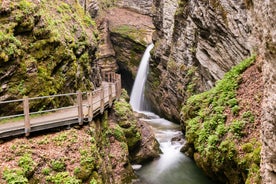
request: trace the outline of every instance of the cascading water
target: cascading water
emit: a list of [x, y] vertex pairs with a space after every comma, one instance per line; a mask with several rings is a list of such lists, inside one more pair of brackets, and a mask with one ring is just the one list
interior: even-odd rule
[[149, 64], [150, 52], [151, 50], [154, 46], [154, 44], [150, 44], [147, 48], [144, 54], [140, 63], [139, 67], [135, 80], [132, 90], [130, 99], [130, 103], [134, 111], [137, 111], [144, 110], [144, 100], [145, 102], [144, 96], [144, 92], [143, 94], [145, 84], [147, 77], [148, 68]]
[[131, 94], [130, 103], [134, 111], [137, 111], [144, 114], [148, 119], [142, 119], [152, 126], [161, 149], [163, 153], [159, 156], [161, 157], [145, 165], [137, 171], [137, 173], [140, 179], [140, 183], [153, 184], [209, 184], [213, 183], [200, 171], [192, 160], [180, 152], [181, 143], [177, 141], [172, 141], [172, 138], [177, 137], [181, 137], [182, 135], [178, 125], [166, 120], [151, 112], [142, 111], [144, 106], [144, 88], [147, 76], [149, 57], [150, 59], [150, 50], [155, 46], [152, 44], [147, 47], [147, 48], [141, 61]]

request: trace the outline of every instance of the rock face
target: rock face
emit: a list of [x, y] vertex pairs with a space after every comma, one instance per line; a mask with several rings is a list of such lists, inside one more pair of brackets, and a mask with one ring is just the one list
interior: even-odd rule
[[84, 10], [88, 12], [91, 17], [94, 18], [98, 15], [99, 9], [98, 1], [96, 0], [79, 0], [79, 3], [83, 6]]
[[264, 62], [263, 69], [263, 78], [265, 85], [264, 93], [264, 97], [262, 105], [262, 124], [261, 137], [262, 141], [261, 164], [261, 174], [264, 184], [276, 184], [276, 118], [276, 96], [275, 94], [276, 88], [276, 36], [275, 22], [276, 10], [275, 12], [276, 5], [276, 1], [264, 1], [255, 0], [254, 3], [254, 8], [252, 13], [255, 23], [256, 21], [254, 32], [253, 32], [256, 38], [260, 38], [257, 41], [258, 46], [258, 50], [262, 57]]
[[155, 158], [159, 157], [159, 155], [161, 152], [160, 147], [159, 149], [159, 144], [154, 135], [154, 133], [150, 126], [147, 123], [140, 120], [138, 123], [138, 126], [141, 131], [142, 138], [141, 141], [140, 146], [136, 148], [133, 152], [131, 156], [131, 161], [137, 164], [145, 163], [145, 162], [153, 160]]
[[[26, 0], [13, 2], [6, 0], [0, 2], [0, 85], [0, 100], [19, 99], [25, 95], [31, 97], [73, 92], [79, 89], [83, 90], [92, 89], [97, 86], [100, 82], [99, 70], [93, 61], [95, 57], [97, 42], [95, 35], [97, 30], [95, 23], [91, 18], [84, 14], [82, 7], [74, 1], [69, 1], [66, 3], [62, 1], [48, 3], [35, 1], [30, 1]], [[52, 106], [56, 107], [65, 103], [69, 103], [68, 99], [66, 100], [57, 101], [51, 100], [42, 102], [46, 106]], [[11, 113], [22, 110], [21, 105], [14, 105], [13, 107], [1, 106], [1, 113], [6, 109]], [[31, 104], [31, 109], [41, 109], [41, 100]]]
[[[153, 16], [154, 24], [157, 29], [153, 37], [155, 47], [150, 65], [151, 66], [149, 74], [146, 94], [155, 105], [157, 111], [172, 119], [179, 120], [179, 111], [183, 103], [192, 94], [204, 91], [214, 86], [215, 82], [223, 76], [225, 72], [251, 54], [256, 52], [263, 63], [263, 75], [265, 83], [264, 96], [262, 107], [263, 111], [262, 120], [262, 132], [261, 136], [263, 144], [262, 151], [261, 172], [263, 183], [275, 183], [276, 179], [275, 172], [276, 168], [275, 155], [275, 128], [275, 100], [275, 83], [276, 85], [275, 76], [275, 49], [276, 36], [275, 29], [275, 2], [270, 0], [266, 1], [252, 0], [247, 1], [221, 0], [210, 0], [206, 1], [200, 0], [193, 1], [189, 0], [172, 1], [158, 0], [153, 0], [154, 8]], [[172, 14], [165, 14], [171, 9]]]
[[[159, 108], [157, 110], [164, 113], [170, 118], [179, 119], [179, 111], [181, 104], [189, 95], [186, 91], [193, 93], [197, 91], [203, 91], [212, 87], [217, 79], [221, 79], [225, 72], [238, 63], [243, 59], [250, 54], [253, 48], [250, 44], [250, 37], [252, 30], [252, 23], [249, 19], [248, 12], [251, 5], [241, 2], [212, 0], [208, 1], [190, 1], [186, 0], [166, 2], [162, 0], [154, 0], [155, 9], [154, 18], [154, 24], [157, 29], [155, 40], [155, 48], [151, 63], [151, 72], [149, 78], [148, 93], [150, 98]], [[151, 97], [150, 93], [155, 95]], [[164, 12], [172, 12], [167, 14]], [[162, 99], [158, 98], [162, 95]]]
[[138, 13], [121, 8], [112, 8], [106, 12], [105, 16], [109, 23], [109, 27], [108, 28], [112, 47], [114, 48], [116, 61], [119, 67], [119, 72], [121, 73], [123, 82], [123, 87], [127, 89], [130, 92], [141, 59], [147, 45], [152, 42], [152, 34], [154, 30], [154, 27], [152, 23], [151, 17], [144, 15], [138, 14]]
[[152, 13], [152, 4], [153, 0], [118, 0], [116, 3], [118, 6], [123, 7], [129, 8], [134, 10], [137, 11], [142, 14], [146, 14], [151, 15]]
[[107, 73], [117, 71], [118, 68], [115, 57], [115, 52], [113, 48], [113, 46], [110, 39], [109, 24], [109, 23], [108, 19], [102, 19], [99, 24], [98, 28], [100, 32], [100, 39], [99, 44], [96, 55], [97, 56], [96, 61], [101, 70], [102, 74], [105, 73]]

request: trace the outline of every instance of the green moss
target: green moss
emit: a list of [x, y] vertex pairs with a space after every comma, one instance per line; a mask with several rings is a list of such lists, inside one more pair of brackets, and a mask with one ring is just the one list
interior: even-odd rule
[[31, 176], [35, 168], [36, 164], [33, 160], [30, 154], [25, 154], [21, 157], [20, 158], [18, 163], [19, 167], [23, 168], [22, 169], [24, 174], [24, 176], [29, 177]]
[[255, 118], [252, 112], [248, 111], [247, 111], [245, 112], [244, 112], [242, 116], [243, 120], [247, 121], [248, 122], [253, 123], [255, 120]]
[[55, 184], [65, 184], [63, 183], [70, 184], [79, 184], [82, 182], [74, 177], [70, 176], [68, 172], [60, 172], [54, 175], [49, 176], [45, 179], [49, 182], [51, 182]]
[[51, 170], [49, 167], [44, 168], [42, 169], [42, 173], [47, 176], [50, 174]]
[[[85, 76], [92, 76], [91, 58], [95, 58], [93, 49], [96, 45], [97, 40], [96, 35], [98, 34], [95, 23], [83, 10], [81, 6], [76, 2], [52, 1], [41, 1], [38, 5], [29, 0], [17, 0], [12, 3], [9, 13], [0, 19], [0, 73], [1, 77], [8, 69], [14, 68], [16, 74], [9, 78], [8, 89], [5, 93], [13, 98], [22, 98], [23, 94], [31, 97], [35, 96], [50, 95], [60, 93], [67, 93], [73, 91], [90, 89], [94, 87], [91, 79]], [[70, 104], [73, 100], [56, 98], [52, 100], [39, 100], [30, 104], [32, 110], [36, 110], [41, 109], [41, 103], [47, 107], [57, 107]], [[1, 107], [1, 111], [6, 110]], [[14, 111], [18, 109], [13, 107]]]
[[215, 87], [208, 91], [197, 95], [192, 96], [188, 99], [186, 104], [183, 106], [181, 116], [183, 122], [185, 122], [184, 126], [186, 127], [186, 139], [190, 144], [194, 145], [195, 151], [200, 154], [200, 158], [204, 158], [207, 160], [217, 160], [212, 165], [212, 170], [228, 170], [231, 168], [225, 168], [223, 163], [237, 164], [236, 156], [237, 152], [237, 148], [234, 140], [241, 138], [244, 134], [244, 128], [247, 122], [243, 120], [251, 116], [249, 113], [244, 114], [242, 119], [236, 119], [226, 125], [226, 119], [225, 110], [230, 108], [234, 114], [238, 117], [240, 108], [236, 96], [236, 91], [239, 85], [239, 75], [255, 61], [255, 56], [252, 56], [231, 69], [228, 73], [226, 73], [222, 80], [218, 81]]
[[67, 168], [66, 167], [65, 163], [63, 159], [59, 159], [57, 160], [52, 160], [51, 163], [51, 167], [53, 170], [58, 172], [63, 171]]
[[144, 40], [144, 36], [147, 32], [148, 31], [139, 28], [128, 25], [121, 25], [111, 29], [111, 32], [119, 34], [123, 37], [134, 41], [141, 44], [142, 45], [147, 45], [146, 41]]
[[115, 114], [121, 118], [119, 119], [127, 119], [128, 115], [132, 113], [131, 107], [130, 104], [125, 101], [116, 101], [114, 104], [114, 106]]
[[23, 171], [22, 170], [18, 170], [12, 169], [14, 170], [6, 169], [5, 169], [3, 173], [3, 179], [9, 184], [28, 184], [28, 180], [24, 175]]

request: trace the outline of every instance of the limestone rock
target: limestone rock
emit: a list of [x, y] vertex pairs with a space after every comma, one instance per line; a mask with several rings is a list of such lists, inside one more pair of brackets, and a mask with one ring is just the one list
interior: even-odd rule
[[158, 141], [155, 138], [154, 133], [150, 126], [147, 123], [140, 120], [138, 123], [138, 127], [140, 128], [142, 136], [142, 139], [140, 145], [131, 155], [131, 160], [133, 163], [140, 164], [154, 159], [155, 158], [159, 157], [159, 155], [161, 152]]
[[122, 7], [129, 8], [138, 12], [142, 14], [146, 14], [151, 15], [152, 13], [152, 0], [119, 0], [115, 3], [119, 6]]
[[[211, 88], [214, 84], [216, 80], [221, 79], [225, 72], [251, 54], [254, 46], [250, 44], [250, 35], [252, 31], [252, 23], [249, 19], [249, 8], [243, 8], [243, 2], [238, 3], [235, 1], [218, 1], [214, 0], [206, 1], [198, 0], [200, 1], [179, 1], [173, 0], [169, 1], [158, 0], [154, 0], [155, 12], [153, 17], [154, 23], [157, 29], [155, 44], [155, 48], [151, 63], [151, 68], [152, 72], [149, 77], [148, 91], [148, 95], [155, 105], [159, 107], [158, 111], [164, 113], [170, 118], [179, 119], [178, 115], [182, 103], [190, 94], [185, 93], [190, 87], [194, 86], [193, 93], [204, 91]], [[194, 75], [188, 75], [195, 68]], [[159, 97], [162, 96], [162, 99], [158, 99], [153, 96]], [[171, 112], [170, 107], [174, 108]], [[149, 94], [155, 94], [154, 96]]]
[[252, 14], [252, 18], [255, 23], [254, 29], [253, 33], [256, 39], [256, 45], [258, 45], [258, 52], [262, 57], [264, 62], [263, 69], [263, 78], [265, 86], [264, 92], [264, 96], [262, 104], [262, 123], [261, 138], [262, 142], [261, 161], [261, 170], [262, 182], [266, 184], [275, 184], [276, 182], [276, 140], [276, 77], [276, 28], [275, 30], [276, 2], [274, 1], [266, 1], [254, 0], [254, 8]]
[[119, 8], [113, 8], [108, 10], [106, 14], [109, 24], [110, 37], [115, 53], [115, 57], [117, 62], [119, 66], [119, 72], [121, 73], [123, 81], [123, 87], [129, 91], [131, 90], [131, 86], [136, 75], [140, 61], [147, 45], [149, 45], [152, 41], [152, 35], [154, 28], [152, 22], [151, 17], [134, 12], [127, 9]]
[[94, 18], [98, 15], [99, 9], [98, 1], [96, 0], [79, 0], [79, 2], [82, 6], [86, 12], [88, 12], [91, 17]]

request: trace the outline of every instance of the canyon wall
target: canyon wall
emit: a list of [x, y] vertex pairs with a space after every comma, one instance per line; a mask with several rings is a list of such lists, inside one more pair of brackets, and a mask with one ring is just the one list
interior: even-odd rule
[[[275, 57], [275, 19], [275, 2], [268, 0], [264, 2], [256, 0], [254, 1], [212, 0], [206, 1], [200, 0], [192, 1], [188, 0], [172, 1], [171, 3], [161, 0], [154, 0], [153, 18], [156, 29], [153, 39], [155, 46], [151, 62], [146, 94], [156, 107], [156, 111], [171, 119], [179, 120], [179, 112], [183, 104], [191, 95], [211, 89], [215, 84], [215, 82], [223, 77], [224, 73], [244, 59], [253, 54], [257, 54], [258, 58], [263, 64], [263, 79], [265, 83], [264, 96], [262, 104], [262, 151], [261, 172], [263, 183], [271, 183], [275, 182], [275, 98]], [[167, 14], [168, 10], [173, 10], [171, 14]], [[174, 29], [167, 29], [169, 24]]]
[[265, 1], [255, 0], [254, 3], [253, 16], [255, 24], [254, 30], [254, 34], [256, 38], [258, 38], [257, 42], [258, 48], [258, 52], [261, 56], [264, 62], [263, 67], [263, 78], [265, 86], [264, 92], [264, 96], [262, 106], [262, 121], [261, 138], [262, 142], [261, 163], [261, 173], [264, 184], [276, 183], [276, 31], [275, 27], [276, 7], [276, 2], [268, 0], [269, 1]]
[[[153, 18], [157, 30], [154, 38], [155, 48], [151, 63], [151, 72], [149, 78], [148, 95], [155, 105], [159, 104], [157, 111], [164, 113], [170, 118], [179, 119], [178, 115], [182, 103], [189, 95], [186, 91], [193, 93], [200, 92], [211, 88], [214, 84], [216, 80], [221, 79], [225, 72], [238, 63], [253, 52], [254, 48], [250, 43], [253, 22], [249, 18], [249, 11], [252, 5], [244, 2], [211, 0], [209, 1], [191, 1], [185, 0], [168, 2], [160, 0], [154, 0], [155, 11]], [[158, 93], [160, 95], [149, 95]]]
[[136, 11], [142, 14], [144, 14], [151, 15], [152, 13], [152, 0], [118, 0], [116, 3], [118, 6], [128, 8]]

